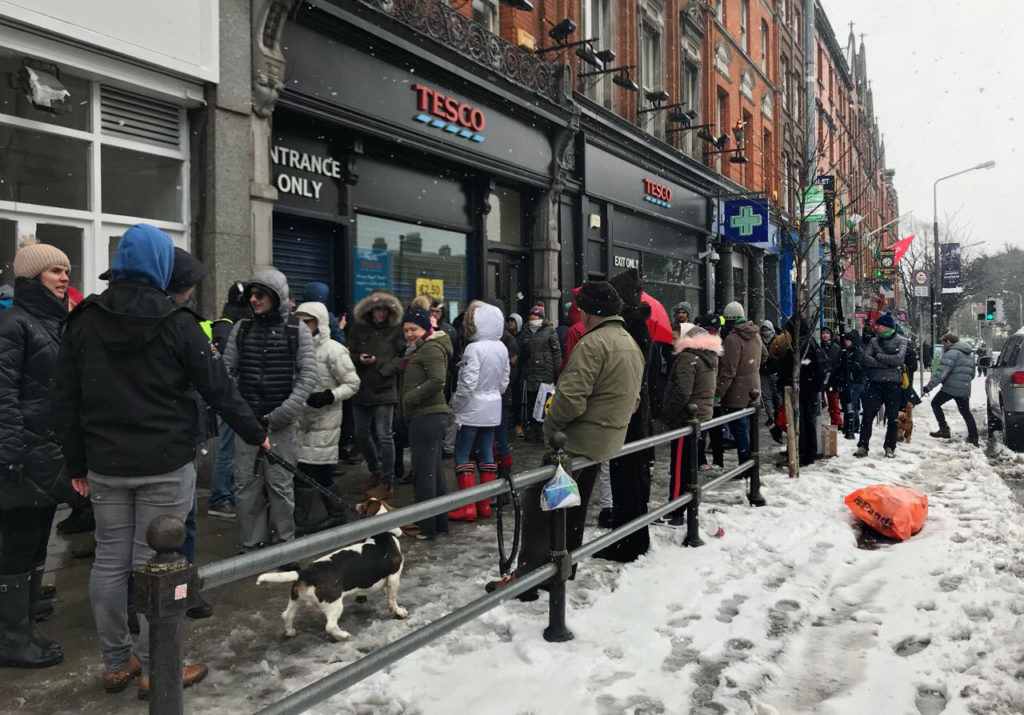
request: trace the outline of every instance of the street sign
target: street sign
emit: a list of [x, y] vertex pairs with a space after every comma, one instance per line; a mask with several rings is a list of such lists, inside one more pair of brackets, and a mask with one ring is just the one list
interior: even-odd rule
[[869, 313], [866, 311], [854, 311], [854, 319], [866, 319], [869, 317]]
[[916, 285], [912, 287], [914, 288], [913, 295], [916, 297], [929, 297], [930, 289], [928, 285]]
[[880, 256], [879, 260], [879, 264], [882, 269], [890, 269], [894, 268], [895, 262], [893, 253], [889, 252], [883, 252]]
[[898, 310], [895, 314], [898, 321], [906, 324], [909, 320], [909, 316], [907, 310]]
[[814, 222], [824, 222], [826, 219], [825, 194], [824, 189], [821, 185], [816, 183], [806, 189], [803, 196], [804, 204], [804, 220], [809, 223]]
[[769, 206], [766, 200], [756, 200], [742, 199], [726, 201], [724, 205], [724, 222], [723, 233], [727, 242], [763, 243], [768, 241], [769, 223]]
[[[930, 276], [928, 271], [921, 269], [916, 269], [912, 275], [912, 281], [916, 287], [928, 287], [930, 280]], [[915, 295], [920, 295], [920, 294], [915, 291]], [[923, 294], [927, 296], [927, 293]]]
[[941, 280], [941, 290], [942, 294], [963, 292], [961, 281], [961, 247], [959, 243], [945, 243], [940, 246]]

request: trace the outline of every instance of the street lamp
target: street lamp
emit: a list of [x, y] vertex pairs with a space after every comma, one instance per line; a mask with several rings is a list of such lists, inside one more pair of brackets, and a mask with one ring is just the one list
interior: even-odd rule
[[941, 305], [941, 278], [940, 245], [937, 206], [937, 187], [940, 182], [975, 170], [990, 169], [995, 166], [995, 161], [991, 160], [940, 178], [935, 181], [933, 187], [933, 228], [934, 250], [933, 292], [932, 299], [933, 303], [932, 312], [932, 346], [937, 343], [936, 318], [938, 311], [937, 306]]

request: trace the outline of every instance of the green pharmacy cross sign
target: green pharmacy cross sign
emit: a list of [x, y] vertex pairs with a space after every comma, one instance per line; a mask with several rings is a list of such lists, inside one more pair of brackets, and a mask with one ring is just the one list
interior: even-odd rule
[[741, 199], [724, 202], [724, 210], [723, 233], [726, 241], [749, 243], [762, 243], [768, 241], [768, 201], [760, 200]]

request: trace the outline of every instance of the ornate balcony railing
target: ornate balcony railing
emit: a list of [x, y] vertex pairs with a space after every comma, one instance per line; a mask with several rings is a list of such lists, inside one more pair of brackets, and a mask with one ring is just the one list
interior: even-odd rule
[[561, 65], [549, 63], [503, 40], [476, 22], [466, 17], [439, 0], [358, 0], [363, 4], [391, 17], [419, 33], [458, 53], [484, 68], [525, 89], [534, 92], [556, 104], [564, 106], [572, 99], [568, 75]]

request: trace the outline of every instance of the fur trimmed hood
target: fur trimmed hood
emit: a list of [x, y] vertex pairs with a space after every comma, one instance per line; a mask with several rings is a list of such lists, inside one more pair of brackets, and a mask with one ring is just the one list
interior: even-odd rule
[[358, 302], [353, 312], [357, 321], [369, 324], [372, 319], [371, 313], [375, 308], [384, 307], [389, 310], [388, 325], [392, 327], [398, 326], [401, 322], [404, 311], [402, 304], [394, 295], [383, 289], [376, 289]]
[[674, 353], [678, 354], [686, 350], [706, 350], [718, 355], [723, 354], [722, 340], [718, 335], [712, 335], [702, 328], [690, 323], [684, 323], [679, 326], [680, 337], [674, 342]]

